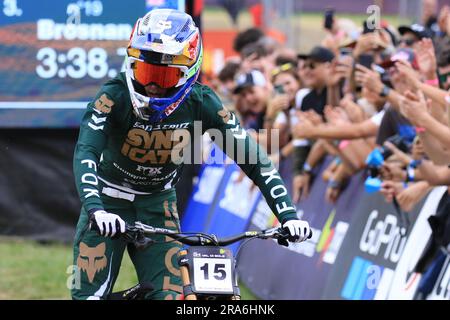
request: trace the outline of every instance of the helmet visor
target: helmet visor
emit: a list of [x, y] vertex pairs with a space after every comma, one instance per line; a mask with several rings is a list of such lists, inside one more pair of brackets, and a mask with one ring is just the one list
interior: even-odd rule
[[183, 76], [183, 72], [180, 68], [162, 65], [157, 65], [146, 63], [142, 61], [136, 60], [134, 63], [134, 76], [136, 81], [138, 81], [141, 85], [146, 86], [152, 83], [154, 83], [162, 88], [170, 88], [175, 87]]

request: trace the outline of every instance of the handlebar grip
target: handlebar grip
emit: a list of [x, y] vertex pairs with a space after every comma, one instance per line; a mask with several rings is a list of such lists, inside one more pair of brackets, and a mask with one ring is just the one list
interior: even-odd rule
[[[100, 229], [95, 219], [93, 214], [90, 214], [89, 216], [88, 225], [87, 229], [89, 230], [96, 231], [99, 235], [103, 236], [100, 231]], [[120, 225], [118, 221], [117, 220], [115, 226], [118, 231], [112, 239], [116, 239], [121, 236], [120, 229]]]
[[[288, 230], [289, 229], [281, 228], [279, 230], [279, 234], [277, 238], [278, 245], [289, 246], [289, 242], [292, 241], [290, 234]], [[311, 230], [310, 228], [310, 232], [307, 238], [307, 239], [311, 239], [313, 234], [312, 228]]]
[[288, 230], [283, 228], [279, 228], [279, 234], [277, 238], [277, 243], [280, 245], [288, 247], [289, 245], [288, 239], [290, 236], [290, 234]]
[[88, 230], [96, 231], [98, 234], [100, 231], [100, 230], [95, 220], [93, 215], [90, 215], [89, 217]]
[[[135, 245], [140, 247], [148, 246], [151, 241], [144, 242], [143, 240], [137, 238], [139, 238], [139, 237], [137, 233], [137, 229], [132, 225], [125, 223], [125, 232], [123, 233], [117, 232], [115, 236], [111, 239], [117, 239], [122, 236], [123, 237], [128, 241], [135, 242], [137, 243], [139, 240], [139, 245]], [[93, 215], [91, 214], [88, 221], [87, 230], [92, 231], [90, 230], [95, 231], [100, 235], [100, 229], [95, 220]], [[119, 230], [119, 226], [117, 225], [116, 224], [117, 230]]]
[[[290, 234], [287, 228], [279, 228], [279, 233], [283, 238], [290, 237]], [[313, 231], [310, 227], [310, 232], [307, 238], [307, 239], [311, 239], [313, 234]]]

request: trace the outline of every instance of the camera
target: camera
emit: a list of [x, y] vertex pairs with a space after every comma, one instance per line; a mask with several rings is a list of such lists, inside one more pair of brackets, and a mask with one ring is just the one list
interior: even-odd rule
[[380, 76], [380, 78], [383, 84], [388, 86], [392, 88], [392, 85], [389, 73], [387, 70], [378, 65], [374, 65], [373, 68]]
[[[363, 54], [358, 58], [357, 63], [362, 65], [367, 68], [375, 71], [380, 75], [380, 79], [384, 85], [387, 85], [388, 87], [392, 87], [391, 78], [390, 80], [390, 75], [387, 69], [380, 66], [381, 65], [374, 64], [374, 59], [372, 55], [367, 54]], [[356, 90], [360, 91], [360, 87], [359, 90], [358, 89]]]
[[326, 9], [324, 17], [325, 17], [324, 22], [324, 28], [331, 31], [333, 27], [334, 19], [334, 12], [335, 12], [333, 8], [330, 8]]
[[[370, 193], [379, 191], [381, 187], [380, 171], [384, 161], [392, 155], [392, 151], [384, 146], [374, 149], [368, 156], [366, 160], [367, 167], [369, 172], [369, 176], [365, 182], [365, 188], [366, 192]], [[400, 150], [403, 152], [408, 153], [410, 150], [412, 145], [407, 138], [397, 134], [387, 139], [390, 142]]]
[[373, 28], [369, 26], [369, 22], [368, 20], [364, 20], [363, 23], [363, 34], [365, 34], [369, 33], [374, 32], [374, 28]]
[[278, 85], [274, 86], [274, 89], [277, 94], [282, 94], [286, 93], [284, 91], [283, 85]]
[[361, 54], [358, 58], [357, 63], [369, 69], [371, 69], [373, 64], [374, 60], [373, 56], [369, 54]]

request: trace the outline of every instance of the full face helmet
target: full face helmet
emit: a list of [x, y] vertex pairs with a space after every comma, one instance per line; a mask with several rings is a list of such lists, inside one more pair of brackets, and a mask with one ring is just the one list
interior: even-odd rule
[[[151, 122], [159, 122], [166, 118], [181, 105], [189, 95], [200, 72], [203, 54], [202, 42], [199, 31], [190, 15], [183, 12], [171, 9], [156, 9], [151, 11], [137, 21], [133, 31], [127, 51], [126, 72], [126, 79], [135, 114], [144, 121]], [[168, 90], [163, 97], [148, 97], [145, 92], [145, 86], [152, 84]]]

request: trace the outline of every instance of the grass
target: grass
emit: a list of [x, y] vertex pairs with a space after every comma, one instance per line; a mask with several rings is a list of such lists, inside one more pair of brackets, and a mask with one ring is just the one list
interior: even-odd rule
[[[31, 241], [27, 241], [19, 239], [0, 238], [0, 300], [33, 299], [33, 300], [48, 299], [70, 299], [70, 293], [66, 286], [68, 279], [69, 273], [65, 273], [72, 264], [72, 249], [69, 245], [53, 244], [48, 244], [44, 245]], [[137, 278], [132, 264], [127, 254], [125, 254], [118, 279], [115, 286], [115, 291], [123, 290], [137, 284]], [[252, 299], [256, 299], [247, 288], [241, 287], [242, 299], [247, 300]]]

